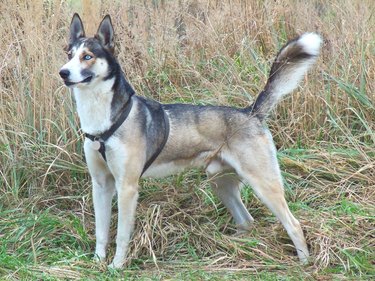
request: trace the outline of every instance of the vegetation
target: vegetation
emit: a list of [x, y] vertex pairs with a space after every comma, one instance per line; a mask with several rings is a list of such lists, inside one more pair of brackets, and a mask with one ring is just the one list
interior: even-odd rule
[[[133, 280], [338, 280], [346, 279], [365, 280], [374, 276], [375, 246], [374, 220], [375, 154], [375, 2], [354, 0], [220, 1], [187, 0], [119, 1], [18, 1], [3, 0], [0, 4], [0, 196], [0, 280], [120, 279]], [[247, 188], [242, 191], [245, 202], [256, 221], [254, 229], [244, 237], [233, 237], [234, 225], [223, 205], [213, 196], [203, 171], [192, 171], [162, 180], [143, 180], [136, 225], [126, 269], [122, 271], [108, 271], [106, 266], [92, 261], [94, 242], [94, 223], [90, 181], [82, 155], [82, 135], [71, 95], [59, 78], [58, 71], [67, 59], [64, 52], [71, 16], [76, 11], [81, 14], [88, 34], [94, 34], [103, 15], [111, 13], [116, 33], [116, 50], [123, 69], [138, 94], [166, 102], [226, 105], [242, 107], [249, 105], [264, 86], [271, 63], [278, 49], [288, 40], [306, 31], [319, 32], [324, 38], [322, 55], [299, 89], [281, 103], [271, 116], [268, 123], [278, 148], [288, 202], [293, 212], [303, 226], [312, 255], [312, 262], [307, 266], [300, 266], [288, 236], [280, 224]], [[111, 235], [115, 238], [115, 217]], [[108, 256], [113, 257], [113, 243]]]

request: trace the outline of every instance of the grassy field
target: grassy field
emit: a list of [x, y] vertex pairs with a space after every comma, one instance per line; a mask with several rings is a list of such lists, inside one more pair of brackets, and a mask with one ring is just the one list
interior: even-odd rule
[[[375, 2], [355, 0], [218, 1], [189, 0], [117, 1], [19, 1], [3, 0], [0, 6], [0, 280], [61, 280], [65, 279], [106, 280], [370, 280], [375, 274]], [[82, 135], [71, 95], [59, 79], [58, 71], [67, 59], [63, 49], [67, 42], [68, 28], [72, 14], [77, 11], [82, 15], [87, 34], [94, 34], [103, 14], [111, 14], [117, 38], [116, 51], [128, 79], [140, 95], [166, 102], [244, 106], [249, 105], [264, 86], [271, 63], [278, 49], [289, 39], [306, 31], [319, 32], [324, 38], [322, 55], [299, 89], [283, 101], [272, 114], [268, 123], [277, 145], [289, 206], [303, 226], [312, 256], [311, 264], [300, 266], [290, 240], [280, 224], [252, 193], [250, 187], [243, 190], [244, 201], [256, 221], [254, 229], [245, 237], [234, 237], [234, 223], [221, 203], [213, 196], [204, 173], [196, 170], [161, 180], [143, 180], [135, 228], [126, 271], [108, 271], [106, 266], [92, 262], [94, 243], [94, 220], [89, 177], [82, 155]], [[109, 256], [113, 257], [114, 245], [110, 244]], [[115, 222], [110, 230], [115, 238]]]

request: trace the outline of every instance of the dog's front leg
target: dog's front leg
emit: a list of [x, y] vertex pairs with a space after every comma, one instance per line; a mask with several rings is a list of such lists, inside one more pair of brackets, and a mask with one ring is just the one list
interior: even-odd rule
[[122, 268], [126, 260], [126, 257], [131, 234], [133, 229], [136, 209], [138, 197], [138, 182], [133, 181], [132, 183], [129, 181], [119, 181], [121, 182], [116, 182], [116, 186], [118, 194], [118, 224], [116, 244], [116, 251], [115, 256], [113, 261], [110, 265], [111, 268]]
[[98, 183], [94, 178], [93, 183], [93, 199], [95, 215], [95, 220], [96, 244], [95, 255], [94, 259], [98, 261], [105, 261], [106, 255], [106, 250], [109, 240], [109, 228], [110, 226], [112, 199], [115, 193], [115, 189], [114, 180], [111, 175], [107, 175], [106, 178], [102, 184]]
[[115, 180], [102, 157], [96, 150], [92, 149], [92, 142], [86, 139], [84, 146], [85, 153], [87, 164], [92, 180], [92, 184], [93, 188], [92, 192], [95, 216], [95, 224], [96, 244], [95, 255], [94, 259], [98, 261], [104, 261], [106, 257], [106, 250], [109, 240], [109, 231], [111, 216], [112, 199], [116, 191], [115, 184]]

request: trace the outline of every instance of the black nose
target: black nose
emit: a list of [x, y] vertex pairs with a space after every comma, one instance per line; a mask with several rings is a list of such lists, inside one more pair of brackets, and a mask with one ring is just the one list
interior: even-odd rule
[[69, 77], [70, 73], [70, 71], [66, 69], [62, 69], [61, 71], [60, 69], [59, 75], [62, 77], [60, 78], [67, 79]]

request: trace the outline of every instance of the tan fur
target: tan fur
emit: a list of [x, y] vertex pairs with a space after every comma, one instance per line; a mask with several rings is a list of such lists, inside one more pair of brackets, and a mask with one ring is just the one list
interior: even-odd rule
[[[250, 229], [254, 220], [243, 204], [240, 195], [241, 182], [247, 182], [259, 198], [280, 220], [295, 245], [298, 256], [302, 262], [307, 262], [309, 254], [301, 226], [291, 213], [285, 200], [280, 169], [277, 160], [276, 151], [271, 134], [264, 124], [265, 117], [283, 96], [295, 89], [305, 73], [315, 61], [320, 49], [321, 39], [317, 34], [305, 34], [291, 41], [278, 53], [265, 88], [251, 107], [244, 109], [226, 107], [179, 105], [164, 105], [133, 95], [131, 87], [126, 85], [124, 76], [110, 65], [103, 56], [97, 58], [85, 44], [97, 46], [92, 50], [100, 49], [108, 56], [113, 56], [113, 28], [109, 15], [103, 19], [94, 38], [84, 38], [84, 29], [80, 18], [76, 13], [72, 20], [70, 31], [70, 40], [74, 51], [71, 59], [59, 72], [67, 85], [74, 85], [74, 92], [83, 131], [97, 138], [86, 139], [84, 147], [88, 167], [92, 180], [96, 230], [96, 258], [101, 261], [105, 260], [109, 236], [112, 197], [117, 193], [118, 197], [118, 215], [116, 251], [111, 267], [120, 268], [124, 265], [134, 223], [139, 188], [138, 183], [140, 177], [161, 177], [179, 172], [191, 167], [203, 167], [211, 181], [213, 191], [222, 201], [232, 215], [240, 234]], [[100, 143], [106, 147], [104, 156], [96, 148], [97, 141], [119, 118], [122, 112], [128, 112], [127, 117], [110, 137]], [[150, 156], [150, 151], [155, 150], [155, 144], [159, 145], [161, 137], [167, 142], [153, 163], [147, 168], [146, 164]], [[122, 110], [132, 100], [130, 111]], [[89, 53], [93, 58], [87, 61], [82, 58]]]

